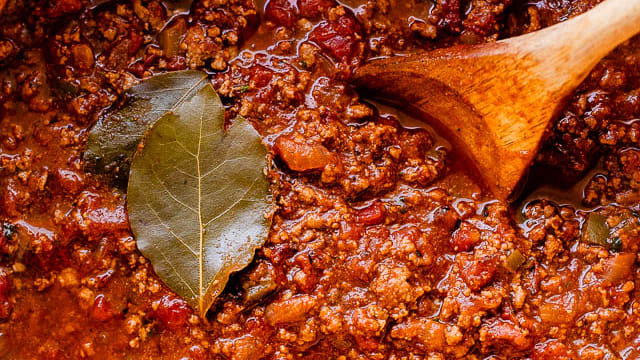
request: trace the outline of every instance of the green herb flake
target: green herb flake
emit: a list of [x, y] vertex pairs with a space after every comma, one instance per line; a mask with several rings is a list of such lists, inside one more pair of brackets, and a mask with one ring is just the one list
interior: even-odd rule
[[244, 85], [240, 86], [234, 87], [234, 89], [238, 94], [242, 94], [248, 91], [249, 89], [249, 85]]

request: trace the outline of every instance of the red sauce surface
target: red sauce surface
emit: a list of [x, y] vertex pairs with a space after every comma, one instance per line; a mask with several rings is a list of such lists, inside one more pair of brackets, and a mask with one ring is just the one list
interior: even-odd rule
[[[523, 202], [511, 205], [491, 199], [444, 141], [403, 114], [361, 99], [348, 84], [353, 69], [372, 58], [459, 44], [487, 42], [540, 29], [588, 10], [599, 1], [423, 0], [270, 0], [256, 4], [249, 0], [197, 0], [187, 9], [188, 1], [0, 0], [0, 221], [0, 359], [417, 359], [640, 359], [640, 268], [638, 264], [640, 185], [640, 39], [631, 39], [599, 63], [562, 111], [535, 164]], [[164, 286], [138, 251], [130, 231], [125, 207], [126, 197], [100, 177], [84, 171], [82, 156], [88, 131], [98, 117], [144, 76], [188, 68], [205, 69], [226, 106], [229, 120], [240, 114], [252, 122], [274, 156], [276, 166], [267, 176], [277, 184], [274, 196], [277, 208], [267, 242], [247, 269], [235, 274], [206, 319], [198, 318], [186, 303]], [[606, 223], [610, 235], [599, 244], [586, 240], [591, 213]], [[537, 190], [550, 186], [559, 193], [575, 192], [571, 201]]]

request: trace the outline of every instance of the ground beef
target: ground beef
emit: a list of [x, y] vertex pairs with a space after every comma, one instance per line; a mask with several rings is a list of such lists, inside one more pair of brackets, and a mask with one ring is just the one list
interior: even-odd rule
[[[415, 127], [416, 119], [360, 97], [348, 83], [353, 70], [370, 59], [459, 44], [476, 44], [534, 31], [589, 10], [598, 0], [537, 1], [481, 0], [396, 1], [270, 0], [122, 1], [110, 0], [0, 1], [0, 242], [0, 359], [123, 359], [134, 358], [198, 359], [448, 359], [452, 358], [633, 359], [640, 357], [640, 273], [637, 256], [640, 245], [640, 122], [640, 40], [634, 38], [603, 59], [561, 110], [535, 164], [522, 199], [511, 205], [491, 198], [445, 140], [427, 126]], [[231, 121], [237, 114], [247, 118], [262, 136], [275, 163], [269, 172], [276, 209], [267, 241], [250, 266], [235, 275], [205, 318], [201, 318], [158, 279], [147, 260], [138, 253], [125, 210], [126, 195], [99, 177], [85, 171], [82, 158], [88, 130], [100, 114], [121, 99], [126, 91], [148, 75], [190, 68], [207, 70]], [[606, 238], [591, 239], [589, 223], [597, 218]], [[562, 191], [579, 194], [570, 204], [552, 195]], [[552, 186], [560, 191], [542, 194], [535, 189]]]

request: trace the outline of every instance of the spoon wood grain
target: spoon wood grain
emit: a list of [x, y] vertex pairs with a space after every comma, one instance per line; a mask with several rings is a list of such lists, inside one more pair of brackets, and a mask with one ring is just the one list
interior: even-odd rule
[[640, 0], [607, 0], [586, 13], [540, 31], [492, 43], [448, 48], [401, 57], [394, 57], [374, 60], [356, 71], [354, 79], [356, 86], [369, 89], [377, 96], [390, 98], [424, 114], [447, 132], [452, 141], [466, 153], [476, 166], [487, 185], [498, 198], [505, 199], [509, 197], [536, 155], [542, 138], [553, 117], [565, 100], [585, 78], [596, 64], [614, 48], [640, 31]]

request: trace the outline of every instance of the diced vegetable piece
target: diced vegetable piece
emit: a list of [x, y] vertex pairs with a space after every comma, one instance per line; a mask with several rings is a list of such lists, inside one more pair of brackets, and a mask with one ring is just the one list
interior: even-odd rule
[[265, 18], [277, 24], [278, 25], [290, 27], [294, 25], [297, 20], [297, 1], [293, 0], [271, 0], [266, 3], [265, 8]]
[[450, 243], [454, 250], [459, 251], [467, 251], [471, 249], [474, 245], [480, 241], [480, 235], [479, 231], [468, 224], [463, 223], [453, 234], [450, 240]]
[[576, 294], [570, 293], [565, 293], [567, 294], [553, 296], [544, 303], [539, 306], [539, 317], [543, 322], [553, 324], [564, 324], [569, 323], [574, 320], [576, 314], [577, 308]]
[[270, 303], [265, 309], [265, 318], [268, 323], [273, 326], [278, 324], [299, 321], [315, 306], [316, 302], [314, 297], [307, 295], [299, 295], [287, 299], [279, 300]]
[[446, 339], [446, 325], [434, 320], [420, 317], [416, 318], [411, 318], [403, 322], [392, 327], [390, 334], [391, 338], [396, 339], [404, 339], [421, 345], [426, 349], [430, 351], [444, 351], [448, 346]]
[[357, 209], [356, 217], [359, 222], [365, 225], [377, 225], [383, 223], [385, 219], [386, 215], [386, 209], [384, 205], [381, 201], [377, 200], [367, 206], [363, 208]]
[[247, 302], [252, 303], [258, 302], [260, 301], [272, 293], [277, 287], [276, 283], [272, 280], [266, 280], [263, 282], [255, 285], [247, 289], [246, 298]]
[[74, 63], [78, 69], [84, 71], [88, 71], [92, 69], [94, 65], [94, 56], [93, 51], [89, 45], [85, 44], [77, 44], [72, 47], [71, 50], [74, 62]]
[[191, 312], [187, 302], [179, 298], [169, 295], [165, 295], [159, 300], [157, 309], [155, 311], [155, 315], [168, 329], [177, 329], [185, 324]]
[[7, 319], [11, 313], [12, 309], [12, 304], [9, 299], [9, 294], [12, 286], [12, 282], [8, 272], [4, 267], [0, 267], [0, 320]]
[[527, 260], [524, 256], [519, 250], [515, 249], [507, 258], [506, 260], [506, 264], [509, 269], [513, 271], [515, 271]]
[[327, 53], [337, 61], [349, 61], [353, 56], [357, 46], [357, 37], [360, 30], [359, 24], [350, 16], [346, 15], [340, 17], [334, 21], [326, 22], [322, 22], [313, 29], [309, 35], [309, 39], [314, 42]]
[[494, 344], [498, 345], [508, 344], [517, 349], [523, 350], [530, 347], [532, 339], [528, 332], [516, 325], [501, 320], [485, 325], [483, 325], [479, 332], [481, 341], [484, 343]]
[[630, 275], [631, 275], [633, 271], [633, 267], [636, 259], [636, 255], [632, 253], [625, 253], [621, 254], [618, 254], [606, 260], [604, 264], [604, 279], [614, 284], [619, 283]]
[[303, 171], [323, 169], [327, 165], [336, 161], [335, 156], [321, 144], [309, 144], [302, 142], [298, 142], [286, 135], [282, 135], [276, 141], [274, 147], [275, 150], [291, 170], [296, 171]]
[[461, 270], [461, 276], [470, 289], [474, 291], [480, 289], [492, 281], [496, 273], [499, 264], [495, 256], [481, 256], [477, 257], [472, 255], [461, 253], [457, 255], [457, 260]]
[[319, 15], [319, 14], [335, 5], [335, 0], [298, 0], [298, 7], [302, 16], [307, 17], [314, 17]]
[[105, 297], [105, 296], [101, 294], [96, 296], [90, 314], [93, 319], [100, 321], [106, 321], [112, 318], [114, 314], [112, 307], [109, 301]]
[[610, 229], [606, 221], [607, 217], [596, 213], [590, 213], [583, 227], [582, 238], [583, 241], [591, 244], [603, 246], [612, 252], [620, 252], [623, 248], [623, 240], [619, 237], [610, 237], [613, 233], [612, 229]]
[[259, 302], [272, 293], [278, 288], [274, 276], [272, 266], [262, 263], [245, 274], [241, 281], [241, 286], [245, 292], [245, 299], [248, 304]]
[[585, 224], [583, 228], [583, 233], [582, 237], [583, 241], [591, 244], [604, 246], [607, 247], [607, 239], [609, 235], [609, 228], [606, 222], [606, 217], [602, 215], [595, 213], [590, 213]]
[[159, 42], [161, 47], [164, 52], [165, 56], [170, 57], [174, 56], [179, 54], [180, 50], [180, 44], [187, 30], [187, 26], [185, 18], [178, 18], [175, 23], [170, 26], [166, 28], [160, 33], [159, 38]]

